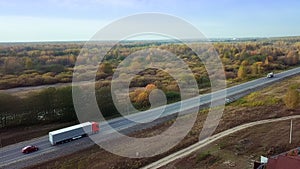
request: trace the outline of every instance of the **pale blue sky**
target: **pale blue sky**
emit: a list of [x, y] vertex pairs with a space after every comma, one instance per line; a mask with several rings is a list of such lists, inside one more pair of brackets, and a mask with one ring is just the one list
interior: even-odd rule
[[159, 12], [174, 15], [184, 19], [194, 25], [205, 35], [209, 38], [240, 37], [261, 37], [284, 36], [295, 36], [300, 35], [300, 1], [296, 0], [290, 0], [288, 1], [280, 0], [215, 0], [134, 0], [0, 0], [0, 41], [4, 42], [21, 41], [51, 41], [88, 40], [99, 30], [104, 26], [115, 20], [129, 15], [146, 12]]

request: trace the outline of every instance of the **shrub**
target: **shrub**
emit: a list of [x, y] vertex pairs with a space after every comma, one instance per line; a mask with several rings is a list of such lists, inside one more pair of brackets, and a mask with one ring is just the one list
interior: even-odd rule
[[209, 151], [205, 152], [203, 152], [197, 155], [197, 162], [200, 162], [209, 158], [211, 155]]
[[298, 106], [299, 102], [299, 92], [297, 90], [297, 86], [293, 85], [295, 86], [291, 86], [289, 87], [287, 92], [284, 98], [284, 102], [288, 109], [292, 109], [291, 110], [296, 108]]

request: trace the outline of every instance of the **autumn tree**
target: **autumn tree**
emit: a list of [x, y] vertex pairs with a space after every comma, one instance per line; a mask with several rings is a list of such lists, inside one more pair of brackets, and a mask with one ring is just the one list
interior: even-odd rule
[[68, 55], [68, 59], [69, 65], [70, 65], [74, 66], [76, 61], [76, 57], [72, 54], [69, 56]]
[[244, 79], [246, 76], [246, 67], [242, 65], [239, 67], [238, 74], [238, 78], [240, 79]]
[[269, 57], [266, 57], [264, 64], [267, 65], [269, 65]]
[[20, 72], [23, 68], [22, 64], [19, 62], [21, 61], [14, 57], [9, 57], [5, 59], [4, 64], [4, 72], [7, 74], [13, 74], [17, 72]]
[[148, 84], [145, 88], [148, 93], [149, 93], [153, 90], [157, 88], [154, 84]]
[[253, 63], [251, 66], [251, 74], [253, 75], [257, 75], [258, 73], [258, 64], [257, 63]]
[[113, 73], [113, 69], [111, 64], [107, 62], [103, 62], [105, 63], [101, 64], [99, 70], [104, 73], [108, 74], [112, 74]]
[[102, 115], [105, 117], [113, 116], [119, 113], [114, 104], [113, 99], [113, 94], [110, 87], [101, 87], [101, 88], [96, 90], [96, 97], [98, 105]]
[[297, 51], [291, 51], [287, 54], [286, 59], [286, 61], [285, 59], [286, 64], [291, 65], [296, 65], [299, 61], [299, 57]]
[[259, 74], [263, 73], [264, 69], [263, 67], [263, 63], [261, 62], [256, 62], [257, 66], [258, 74]]
[[131, 100], [136, 103], [138, 107], [146, 107], [150, 105], [149, 100], [149, 96], [151, 92], [155, 89], [157, 89], [157, 87], [153, 84], [149, 84], [144, 88], [143, 89], [139, 88], [137, 89], [132, 93], [130, 95]]
[[243, 61], [242, 61], [241, 65], [244, 66], [248, 66], [249, 64], [249, 62], [245, 60]]
[[140, 104], [141, 105], [146, 106], [147, 104], [149, 95], [148, 94], [146, 91], [144, 91], [140, 93], [137, 97], [136, 102]]
[[144, 89], [140, 88], [135, 89], [133, 92], [131, 92], [129, 96], [130, 96], [131, 101], [136, 102], [137, 102], [137, 99], [140, 94], [144, 92]]
[[288, 89], [288, 90], [284, 98], [284, 102], [288, 109], [292, 109], [291, 110], [296, 108], [298, 106], [300, 97], [299, 96], [299, 92], [297, 90], [297, 86], [290, 86]]
[[26, 59], [25, 57], [25, 68], [28, 69], [32, 69], [33, 67], [33, 63], [31, 58], [27, 57]]
[[20, 107], [21, 100], [17, 96], [13, 96], [8, 94], [2, 93], [0, 93], [0, 117], [1, 127], [5, 126], [7, 125], [7, 121], [9, 116], [11, 117], [19, 111], [21, 106]]
[[267, 57], [269, 62], [273, 62], [274, 61], [274, 57], [270, 55], [270, 56]]

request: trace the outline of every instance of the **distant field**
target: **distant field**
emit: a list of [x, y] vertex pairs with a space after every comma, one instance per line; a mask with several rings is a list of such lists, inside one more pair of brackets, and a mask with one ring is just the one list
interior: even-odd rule
[[[168, 42], [135, 42], [119, 44], [114, 47], [105, 55], [103, 63], [99, 65], [98, 71], [95, 79], [99, 81], [99, 86], [107, 86], [115, 69], [121, 61], [135, 52], [149, 48], [165, 50], [175, 54], [179, 58], [185, 61], [192, 70], [200, 88], [209, 86], [209, 81], [207, 73], [203, 64], [198, 57], [203, 58], [209, 57], [209, 52], [214, 48], [219, 55], [224, 65], [226, 75], [228, 82], [242, 81], [261, 76], [271, 71], [282, 70], [299, 64], [300, 37], [289, 37], [287, 38], [259, 39], [254, 40], [238, 41], [212, 42], [212, 46], [207, 46], [201, 45], [201, 56], [196, 57], [195, 53], [187, 46], [183, 44], [171, 44]], [[78, 78], [84, 80], [90, 76], [91, 65], [97, 65], [100, 50], [107, 48], [108, 44], [103, 42], [93, 44], [89, 48], [93, 49], [89, 51], [86, 49], [82, 50], [83, 43], [79, 42], [78, 43], [72, 42], [58, 43], [22, 43], [0, 44], [0, 89], [5, 89], [28, 86], [35, 86], [51, 84], [71, 82], [74, 66], [76, 62], [80, 65], [78, 68], [81, 72]], [[141, 71], [131, 84], [132, 87], [144, 87], [150, 83], [160, 84], [165, 87], [172, 85], [173, 80], [160, 71], [153, 69]], [[88, 56], [92, 51], [92, 56], [87, 57], [83, 57], [78, 60], [77, 55]], [[145, 59], [151, 61], [152, 56], [148, 55]], [[131, 63], [134, 66], [138, 66], [139, 60], [137, 64]]]

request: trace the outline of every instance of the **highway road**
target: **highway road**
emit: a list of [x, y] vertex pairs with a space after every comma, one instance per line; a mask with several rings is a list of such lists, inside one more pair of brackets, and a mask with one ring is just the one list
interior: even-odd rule
[[[88, 137], [76, 140], [72, 142], [55, 146], [51, 146], [50, 142], [48, 140], [48, 136], [44, 136], [42, 137], [8, 146], [4, 147], [0, 149], [0, 168], [18, 168], [31, 165], [33, 161], [34, 162], [41, 162], [49, 160], [53, 158], [75, 152], [86, 148], [94, 144]], [[153, 119], [158, 116], [162, 117], [166, 117], [170, 115], [175, 114], [180, 110], [181, 104], [184, 104], [183, 110], [187, 110], [195, 107], [200, 106], [206, 105], [210, 103], [213, 96], [214, 101], [227, 98], [230, 100], [234, 100], [243, 95], [240, 94], [250, 93], [260, 88], [281, 80], [292, 76], [300, 73], [300, 68], [296, 68], [277, 74], [276, 74], [274, 78], [262, 78], [228, 88], [224, 90], [219, 91], [209, 94], [201, 95], [201, 96], [175, 103], [166, 106], [160, 107], [143, 112], [135, 114], [129, 115], [131, 120], [132, 119], [135, 121], [148, 121], [149, 119]], [[125, 117], [116, 118], [100, 124], [101, 132], [93, 137], [97, 137], [102, 138], [98, 141], [106, 141], [110, 139], [114, 139], [109, 135], [113, 135], [113, 131], [109, 129], [108, 125], [109, 125], [118, 131], [124, 131], [133, 132], [132, 127], [137, 125], [137, 123], [129, 120]], [[24, 155], [20, 151], [23, 147], [31, 144], [36, 145], [41, 149], [38, 151], [30, 154]], [[164, 110], [162, 114], [158, 111], [162, 109]]]

